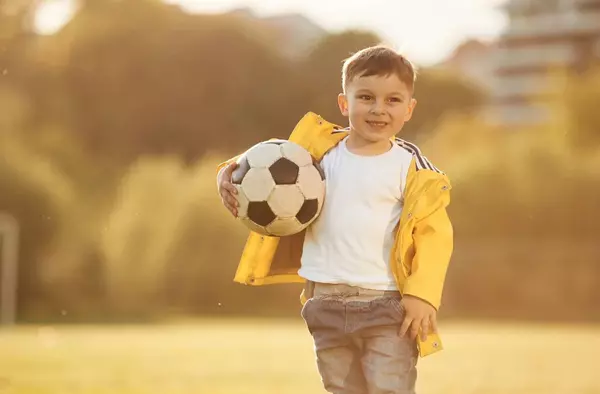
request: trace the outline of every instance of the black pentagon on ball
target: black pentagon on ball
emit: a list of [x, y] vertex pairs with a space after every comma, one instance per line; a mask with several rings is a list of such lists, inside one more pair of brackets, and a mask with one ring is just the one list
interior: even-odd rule
[[247, 214], [248, 218], [258, 225], [262, 226], [266, 226], [275, 220], [276, 216], [272, 211], [270, 207], [266, 201], [260, 201], [258, 202], [254, 201], [250, 201], [248, 207]]
[[318, 208], [318, 199], [308, 199], [310, 200], [305, 200], [302, 206], [296, 215], [297, 220], [302, 224], [308, 223], [317, 214]]
[[297, 182], [299, 172], [299, 168], [297, 164], [293, 162], [286, 158], [282, 157], [269, 167], [269, 170], [276, 185], [291, 185]]
[[238, 167], [233, 171], [232, 176], [231, 182], [234, 184], [240, 185], [241, 184], [244, 177], [250, 169], [251, 168], [247, 159], [246, 156], [242, 156], [238, 161]]
[[313, 161], [313, 165], [318, 171], [321, 177], [321, 180], [325, 180], [325, 175], [323, 170], [319, 162], [315, 160], [314, 156], [312, 159]]

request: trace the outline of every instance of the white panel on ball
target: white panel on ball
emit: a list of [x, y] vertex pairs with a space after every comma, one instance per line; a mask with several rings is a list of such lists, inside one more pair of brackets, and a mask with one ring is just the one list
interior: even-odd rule
[[311, 164], [312, 162], [312, 158], [310, 154], [307, 150], [295, 143], [288, 141], [281, 145], [281, 149], [284, 157], [288, 158], [299, 166], [299, 167]]
[[302, 206], [305, 199], [298, 186], [294, 184], [295, 185], [276, 185], [273, 191], [267, 201], [273, 213], [279, 218], [286, 217], [295, 217]]
[[311, 165], [300, 167], [299, 171], [298, 180], [298, 184], [304, 196], [308, 199], [312, 199], [321, 198], [324, 193], [324, 182], [321, 177], [317, 169], [311, 164]]
[[261, 143], [256, 145], [249, 149], [246, 153], [246, 157], [249, 163], [250, 167], [255, 168], [265, 168], [270, 166], [282, 156], [280, 145], [274, 144], [265, 143]]
[[266, 230], [271, 234], [279, 237], [292, 235], [300, 232], [305, 228], [294, 216], [289, 218], [278, 218], [266, 227]]
[[240, 216], [240, 218], [245, 225], [252, 231], [253, 231], [262, 235], [271, 235], [265, 228], [255, 223], [246, 217], [242, 218]]
[[241, 186], [250, 201], [266, 201], [273, 190], [275, 185], [270, 172], [267, 168], [251, 168], [243, 178]]
[[235, 196], [239, 204], [239, 206], [237, 209], [239, 218], [246, 217], [247, 217], [247, 212], [249, 201], [246, 196], [243, 189], [240, 185], [234, 185], [238, 191], [238, 194], [236, 195]]

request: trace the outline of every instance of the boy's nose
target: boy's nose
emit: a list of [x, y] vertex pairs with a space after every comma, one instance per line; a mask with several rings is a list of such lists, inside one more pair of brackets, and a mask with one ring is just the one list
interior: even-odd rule
[[370, 112], [374, 115], [380, 115], [384, 114], [384, 109], [382, 104], [378, 103], [374, 103], [370, 110]]

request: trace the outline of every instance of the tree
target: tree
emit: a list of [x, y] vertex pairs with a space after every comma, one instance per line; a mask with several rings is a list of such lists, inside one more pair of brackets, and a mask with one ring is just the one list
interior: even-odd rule
[[359, 50], [380, 43], [381, 39], [376, 35], [370, 32], [356, 31], [349, 31], [337, 34], [331, 34], [324, 37], [311, 52], [301, 67], [302, 71], [305, 76], [307, 103], [307, 108], [314, 112], [318, 113], [330, 121], [339, 124], [348, 123], [340, 113], [337, 106], [337, 96], [342, 90], [341, 81], [341, 72], [343, 61]]
[[443, 70], [425, 68], [419, 71], [415, 87], [415, 97], [418, 103], [412, 119], [405, 126], [402, 132], [402, 137], [414, 141], [422, 140], [430, 138], [433, 130], [445, 115], [463, 112], [473, 113], [481, 108], [485, 100], [485, 94], [479, 87]]
[[143, 154], [177, 154], [189, 161], [198, 158], [207, 151], [227, 146], [230, 150], [238, 150], [273, 135], [284, 135], [281, 131], [289, 128], [288, 99], [291, 95], [286, 83], [292, 80], [290, 64], [273, 49], [265, 46], [242, 20], [229, 16], [188, 15], [176, 8], [153, 2], [111, 2], [82, 9], [69, 26], [55, 38], [60, 46], [71, 47], [61, 77], [70, 105], [69, 118], [70, 128], [90, 149], [128, 160]]

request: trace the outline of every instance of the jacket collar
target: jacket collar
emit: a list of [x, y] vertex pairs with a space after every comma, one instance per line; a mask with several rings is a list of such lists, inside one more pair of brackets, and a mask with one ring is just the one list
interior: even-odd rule
[[[290, 141], [295, 142], [307, 149], [316, 160], [320, 161], [326, 153], [334, 147], [349, 134], [349, 128], [345, 128], [330, 122], [324, 119], [319, 115], [313, 112], [308, 112], [303, 117], [296, 125], [289, 138]], [[392, 137], [391, 140], [408, 150], [413, 154], [413, 163], [409, 171], [409, 178], [418, 178], [420, 183], [424, 183], [430, 180], [443, 180], [445, 184], [449, 187], [449, 181], [446, 175], [433, 166], [421, 153], [419, 149], [414, 145], [402, 140]]]
[[342, 139], [348, 135], [348, 129], [327, 121], [320, 116], [312, 112], [308, 112], [296, 125], [289, 138], [290, 141], [297, 143], [307, 149], [316, 160], [320, 161], [325, 154], [339, 143]]

